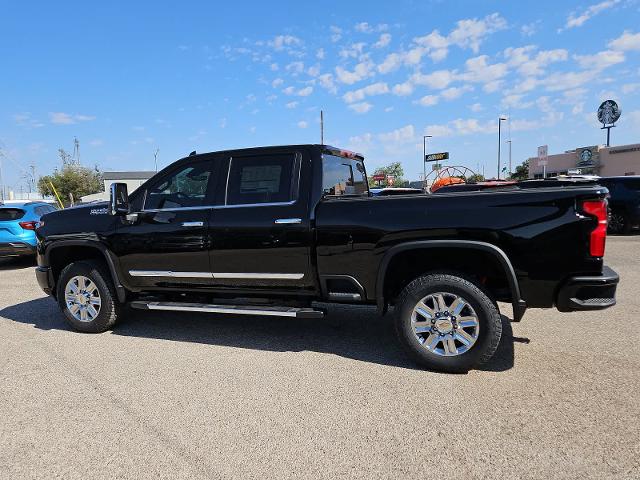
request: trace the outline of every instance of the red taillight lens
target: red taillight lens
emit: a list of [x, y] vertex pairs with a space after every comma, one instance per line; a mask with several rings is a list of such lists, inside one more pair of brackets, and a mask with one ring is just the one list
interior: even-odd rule
[[591, 232], [590, 239], [590, 255], [594, 257], [600, 257], [604, 256], [606, 239], [608, 214], [607, 209], [607, 202], [606, 198], [601, 200], [585, 201], [582, 205], [584, 212], [597, 218], [598, 224], [595, 229]]
[[23, 229], [28, 230], [35, 230], [38, 226], [38, 222], [34, 221], [26, 221], [24, 222], [19, 222], [19, 224]]

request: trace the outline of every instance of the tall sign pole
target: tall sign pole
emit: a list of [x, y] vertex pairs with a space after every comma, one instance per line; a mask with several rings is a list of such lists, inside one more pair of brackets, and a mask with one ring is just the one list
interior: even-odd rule
[[605, 100], [599, 107], [597, 113], [597, 118], [603, 125], [602, 129], [607, 129], [607, 134], [606, 147], [610, 147], [610, 129], [615, 127], [615, 122], [621, 117], [621, 110], [616, 102], [612, 100]]
[[500, 180], [500, 176], [501, 156], [501, 125], [502, 121], [504, 121], [507, 119], [504, 117], [499, 117], [498, 122], [498, 153], [497, 174], [497, 179]]
[[428, 138], [432, 138], [432, 135], [424, 135], [423, 138], [423, 154], [422, 158], [423, 168], [423, 190], [426, 190], [427, 185], [426, 184], [426, 139]]

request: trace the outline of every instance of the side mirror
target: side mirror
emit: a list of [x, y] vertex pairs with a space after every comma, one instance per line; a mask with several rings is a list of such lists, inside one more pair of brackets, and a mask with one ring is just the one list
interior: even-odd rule
[[124, 216], [128, 214], [130, 209], [128, 196], [127, 185], [126, 183], [112, 183], [110, 189], [110, 196], [109, 213], [112, 215]]

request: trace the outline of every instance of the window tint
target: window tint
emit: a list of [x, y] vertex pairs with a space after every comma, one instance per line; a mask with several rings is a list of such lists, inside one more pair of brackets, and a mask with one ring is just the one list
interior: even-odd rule
[[323, 157], [323, 193], [327, 195], [364, 195], [368, 194], [366, 175], [364, 165], [361, 161], [325, 154]]
[[230, 163], [229, 179], [227, 184], [226, 205], [232, 205], [287, 202], [297, 199], [297, 177], [294, 154], [288, 155], [274, 155], [231, 158]]
[[34, 212], [39, 218], [47, 213], [49, 213], [49, 210], [44, 206], [39, 206], [34, 208]]
[[640, 179], [632, 179], [626, 180], [625, 178], [624, 183], [624, 184], [628, 189], [632, 190], [636, 190], [640, 191]]
[[0, 208], [0, 221], [8, 221], [20, 219], [24, 216], [25, 212], [24, 210], [15, 208]]
[[144, 209], [169, 209], [198, 206], [204, 205], [207, 194], [209, 182], [212, 177], [211, 166], [211, 162], [202, 162], [186, 166], [158, 180], [159, 181], [147, 188]]

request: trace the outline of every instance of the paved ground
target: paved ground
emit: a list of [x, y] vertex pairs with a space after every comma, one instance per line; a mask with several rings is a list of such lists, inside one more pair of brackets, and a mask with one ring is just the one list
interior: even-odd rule
[[396, 345], [388, 319], [378, 317], [372, 309], [334, 309], [326, 321], [292, 321], [287, 319], [136, 313], [110, 333], [91, 335], [70, 332], [53, 302], [38, 290], [30, 263], [0, 263], [0, 478], [111, 478], [395, 478], [607, 478], [640, 479], [640, 236], [609, 238], [607, 262], [622, 275], [618, 306], [604, 313], [560, 314], [552, 310], [528, 312], [522, 324], [506, 324], [506, 335], [495, 360], [484, 370], [462, 375], [447, 375], [415, 370]]

